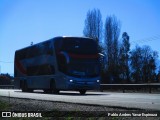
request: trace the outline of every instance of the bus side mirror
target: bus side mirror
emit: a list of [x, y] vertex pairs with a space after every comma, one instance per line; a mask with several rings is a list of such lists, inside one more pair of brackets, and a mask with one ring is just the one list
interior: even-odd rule
[[104, 57], [104, 54], [100, 53], [97, 54], [101, 57]]

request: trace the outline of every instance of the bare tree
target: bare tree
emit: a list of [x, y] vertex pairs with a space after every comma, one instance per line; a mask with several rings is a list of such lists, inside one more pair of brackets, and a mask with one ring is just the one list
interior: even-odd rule
[[100, 40], [101, 39], [102, 27], [102, 23], [103, 25], [102, 21], [102, 17], [101, 13], [99, 9], [95, 9], [91, 10], [90, 12], [90, 9], [87, 13], [87, 15], [85, 20], [85, 24], [83, 32], [84, 36], [92, 38], [96, 40]]
[[120, 30], [120, 21], [117, 20], [116, 16], [112, 15], [114, 16], [109, 16], [106, 18], [104, 32], [104, 38], [106, 46], [106, 56], [107, 60], [106, 62], [107, 70], [111, 76], [117, 77], [118, 75], [118, 53], [119, 49], [118, 45], [119, 47], [118, 41]]
[[152, 51], [150, 47], [148, 46], [143, 46], [142, 48], [140, 47], [136, 47], [136, 49], [132, 50], [131, 55], [131, 64], [132, 74], [132, 78], [136, 81], [134, 82], [139, 82], [143, 83], [154, 82], [156, 81], [156, 61], [158, 57], [158, 53], [156, 51]]
[[154, 82], [156, 79], [156, 74], [155, 72], [156, 68], [156, 64], [155, 62], [158, 57], [158, 53], [156, 51], [152, 51], [152, 49], [148, 46], [144, 46], [142, 49], [143, 63], [143, 70], [142, 68], [143, 76], [143, 82], [147, 82], [145, 83], [150, 82]]

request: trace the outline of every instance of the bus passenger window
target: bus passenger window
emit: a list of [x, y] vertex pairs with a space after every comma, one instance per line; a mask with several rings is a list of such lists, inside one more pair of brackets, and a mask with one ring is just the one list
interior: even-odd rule
[[46, 64], [44, 65], [39, 65], [35, 66], [27, 67], [27, 75], [30, 76], [44, 75], [50, 75], [55, 74], [55, 70], [53, 65]]

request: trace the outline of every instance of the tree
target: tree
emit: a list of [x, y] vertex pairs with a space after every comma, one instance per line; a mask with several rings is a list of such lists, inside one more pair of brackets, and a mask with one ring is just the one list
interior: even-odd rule
[[147, 82], [145, 83], [151, 82], [155, 82], [156, 78], [156, 71], [155, 73], [156, 69], [156, 60], [158, 57], [158, 53], [156, 51], [152, 51], [152, 49], [148, 46], [143, 46], [142, 51], [142, 56], [143, 60], [142, 58], [143, 62], [142, 60], [143, 64], [142, 70], [143, 74], [143, 82]]
[[159, 67], [157, 77], [157, 82], [159, 82], [160, 84], [160, 65]]
[[102, 17], [101, 13], [99, 9], [95, 9], [91, 10], [90, 12], [90, 9], [87, 13], [87, 15], [85, 20], [85, 24], [84, 28], [83, 33], [85, 37], [89, 37], [95, 39], [95, 40], [99, 40], [101, 39], [102, 27], [102, 23], [103, 25], [102, 21]]
[[128, 84], [130, 82], [129, 77], [129, 72], [130, 74], [129, 69], [129, 54], [130, 48], [129, 37], [127, 33], [128, 32], [124, 32], [122, 35], [122, 44], [120, 45], [119, 58], [119, 73], [121, 77], [121, 79], [126, 80], [127, 80]]
[[118, 21], [116, 17], [113, 15], [114, 16], [109, 16], [107, 17], [105, 22], [105, 26], [104, 30], [105, 30], [104, 34], [104, 38], [106, 47], [106, 66], [108, 74], [110, 74], [110, 76], [112, 76], [117, 77], [118, 75], [118, 53], [119, 49], [118, 45], [119, 47], [118, 41], [120, 30], [120, 21]]
[[143, 46], [142, 48], [138, 47], [136, 47], [136, 49], [131, 52], [131, 68], [133, 72], [132, 71], [132, 76], [135, 81], [136, 79], [136, 82], [144, 82], [146, 83], [151, 82], [155, 82], [156, 78], [156, 61], [158, 57], [158, 53], [156, 51], [152, 51], [150, 47], [148, 46]]
[[0, 74], [0, 85], [7, 85], [14, 84], [12, 82], [13, 78], [14, 77], [10, 76], [7, 72], [7, 74]]
[[141, 47], [137, 46], [136, 47], [136, 48], [131, 51], [131, 59], [130, 57], [131, 61], [131, 65], [130, 63], [131, 67], [132, 73], [131, 75], [133, 81], [134, 80], [135, 83], [142, 82], [142, 51]]

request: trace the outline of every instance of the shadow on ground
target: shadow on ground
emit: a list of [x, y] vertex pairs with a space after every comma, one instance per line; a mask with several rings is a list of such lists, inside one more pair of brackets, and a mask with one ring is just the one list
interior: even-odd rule
[[99, 91], [99, 93], [95, 92], [88, 92], [90, 93], [86, 92], [86, 94], [82, 95], [78, 92], [73, 91], [73, 92], [64, 91], [60, 91], [60, 93], [59, 94], [51, 93], [44, 93], [43, 90], [34, 90], [34, 92], [22, 92], [21, 90], [17, 90], [13, 92], [25, 93], [27, 94], [28, 93], [38, 94], [42, 94], [55, 95], [59, 95], [72, 96], [102, 96], [106, 95], [104, 96], [109, 95], [111, 94], [103, 94], [105, 93], [101, 94]]

